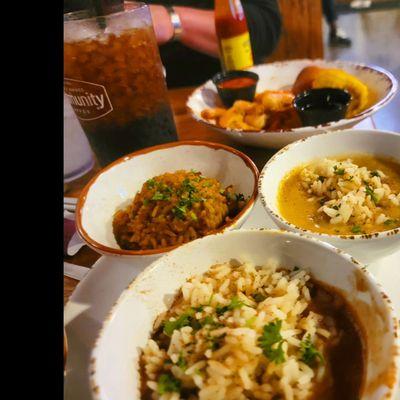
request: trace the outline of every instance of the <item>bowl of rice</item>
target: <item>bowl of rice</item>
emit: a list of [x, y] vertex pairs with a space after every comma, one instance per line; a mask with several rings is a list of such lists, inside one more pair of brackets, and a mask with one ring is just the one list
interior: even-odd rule
[[90, 366], [92, 394], [95, 400], [159, 399], [164, 400], [193, 399], [213, 400], [261, 399], [302, 400], [316, 399], [367, 400], [394, 399], [399, 369], [398, 323], [387, 296], [366, 269], [347, 254], [328, 244], [297, 233], [261, 229], [231, 231], [207, 236], [180, 247], [158, 259], [137, 277], [122, 294], [104, 323], [93, 349]]
[[140, 258], [155, 258], [168, 251], [183, 244], [208, 234], [240, 227], [247, 218], [254, 204], [257, 194], [258, 169], [245, 154], [225, 145], [201, 141], [181, 141], [148, 148], [128, 155], [115, 161], [98, 173], [84, 188], [78, 201], [76, 215], [77, 230], [85, 242], [96, 251], [104, 255]]
[[329, 243], [348, 252], [363, 263], [368, 263], [397, 251], [400, 247], [400, 137], [398, 133], [374, 130], [347, 130], [317, 135], [288, 145], [272, 157], [265, 166], [260, 176], [259, 190], [262, 203], [267, 213], [279, 227], [291, 231], [304, 233]]

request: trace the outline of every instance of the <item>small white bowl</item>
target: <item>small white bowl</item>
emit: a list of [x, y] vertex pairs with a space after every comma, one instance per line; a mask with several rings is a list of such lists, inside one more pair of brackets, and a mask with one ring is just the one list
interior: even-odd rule
[[300, 139], [327, 131], [349, 128], [373, 114], [392, 100], [398, 89], [397, 79], [389, 72], [380, 67], [345, 61], [333, 61], [302, 59], [270, 63], [258, 65], [248, 69], [260, 75], [257, 87], [257, 93], [267, 90], [290, 90], [302, 68], [313, 65], [325, 68], [336, 68], [341, 69], [357, 77], [369, 87], [377, 96], [376, 102], [367, 109], [354, 117], [317, 126], [302, 127], [284, 131], [267, 131], [263, 130], [254, 132], [220, 128], [213, 123], [201, 117], [201, 113], [204, 109], [221, 106], [221, 102], [214, 84], [210, 80], [195, 90], [188, 99], [187, 106], [193, 118], [199, 122], [230, 137], [240, 143], [258, 147], [273, 148], [279, 149], [288, 144]]
[[301, 140], [289, 145], [282, 149], [271, 158], [264, 167], [261, 173], [259, 183], [259, 192], [263, 206], [272, 219], [279, 227], [290, 231], [306, 233], [311, 236], [327, 242], [346, 251], [364, 263], [368, 263], [392, 253], [400, 248], [400, 229], [398, 228], [367, 235], [358, 235], [340, 236], [313, 232], [296, 226], [286, 220], [280, 215], [277, 198], [280, 183], [286, 174], [294, 168], [300, 165], [322, 157], [332, 157], [349, 154], [362, 153], [392, 158], [400, 162], [400, 134], [392, 132], [373, 130], [344, 130], [346, 131], [332, 132], [318, 135]]
[[102, 170], [86, 185], [81, 194], [77, 205], [76, 214], [77, 229], [80, 235], [87, 244], [96, 251], [104, 255], [128, 257], [141, 257], [156, 258], [177, 246], [151, 250], [124, 250], [120, 248], [114, 237], [112, 223], [114, 214], [117, 210], [127, 206], [149, 178], [168, 172], [174, 172], [178, 170], [197, 170], [207, 177], [215, 178], [220, 181], [223, 186], [233, 185], [235, 189], [249, 198], [248, 203], [234, 219], [216, 231], [239, 228], [246, 220], [254, 204], [257, 194], [258, 169], [246, 155], [230, 147], [220, 144], [201, 141], [180, 141], [152, 147], [130, 154], [117, 160]]
[[366, 346], [365, 362], [366, 374], [361, 396], [362, 400], [393, 400], [399, 368], [398, 323], [388, 298], [366, 269], [348, 255], [328, 244], [308, 238], [304, 235], [274, 230], [237, 230], [201, 238], [178, 248], [153, 263], [132, 282], [122, 294], [105, 321], [93, 349], [90, 366], [90, 377], [92, 393], [95, 400], [134, 400], [140, 398], [139, 390], [140, 380], [138, 360], [141, 352], [151, 334], [155, 318], [169, 308], [181, 286], [191, 276], [204, 273], [212, 265], [236, 259], [242, 262], [250, 262], [260, 266], [272, 258], [291, 269], [296, 265], [308, 269], [314, 278], [339, 290], [351, 305], [363, 330], [364, 342]]

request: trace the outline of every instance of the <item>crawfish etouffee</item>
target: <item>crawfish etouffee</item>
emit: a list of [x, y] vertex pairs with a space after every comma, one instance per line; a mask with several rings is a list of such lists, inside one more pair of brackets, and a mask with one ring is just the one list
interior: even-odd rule
[[115, 213], [113, 221], [113, 231], [117, 242], [122, 249], [133, 250], [157, 249], [185, 243], [208, 234], [231, 221], [243, 209], [247, 201], [242, 193], [235, 193], [233, 185], [223, 188], [217, 179], [202, 176], [201, 172], [180, 170], [175, 172], [162, 174], [146, 181], [129, 206]]
[[278, 194], [278, 203], [280, 214], [284, 219], [300, 228], [316, 232], [337, 235], [369, 234], [388, 230], [400, 227], [400, 164], [393, 160], [365, 154], [356, 154], [340, 157], [320, 159], [298, 167], [289, 172], [281, 182]]

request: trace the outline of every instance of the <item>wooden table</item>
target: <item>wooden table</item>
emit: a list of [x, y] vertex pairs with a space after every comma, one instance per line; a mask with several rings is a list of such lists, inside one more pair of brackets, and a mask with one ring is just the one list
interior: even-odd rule
[[[264, 149], [245, 146], [237, 143], [221, 133], [214, 131], [199, 123], [193, 120], [187, 112], [185, 104], [193, 88], [183, 88], [169, 91], [171, 104], [174, 112], [176, 125], [178, 134], [180, 140], [203, 140], [221, 143], [231, 146], [247, 154], [255, 163], [260, 171], [266, 162], [276, 151], [272, 149]], [[91, 267], [101, 256], [88, 247], [84, 246], [75, 256], [65, 256], [64, 261], [86, 267]], [[97, 165], [89, 173], [77, 180], [68, 184], [64, 192], [64, 196], [73, 197], [78, 197], [82, 189], [85, 185], [100, 169]], [[79, 282], [77, 280], [64, 276], [64, 305]]]

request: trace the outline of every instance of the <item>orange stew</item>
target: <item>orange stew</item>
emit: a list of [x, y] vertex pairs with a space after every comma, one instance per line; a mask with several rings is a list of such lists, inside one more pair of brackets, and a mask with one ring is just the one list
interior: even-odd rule
[[242, 77], [240, 78], [233, 78], [222, 82], [218, 84], [219, 87], [223, 89], [237, 89], [246, 87], [251, 86], [255, 84], [255, 80], [251, 78], [246, 77]]

